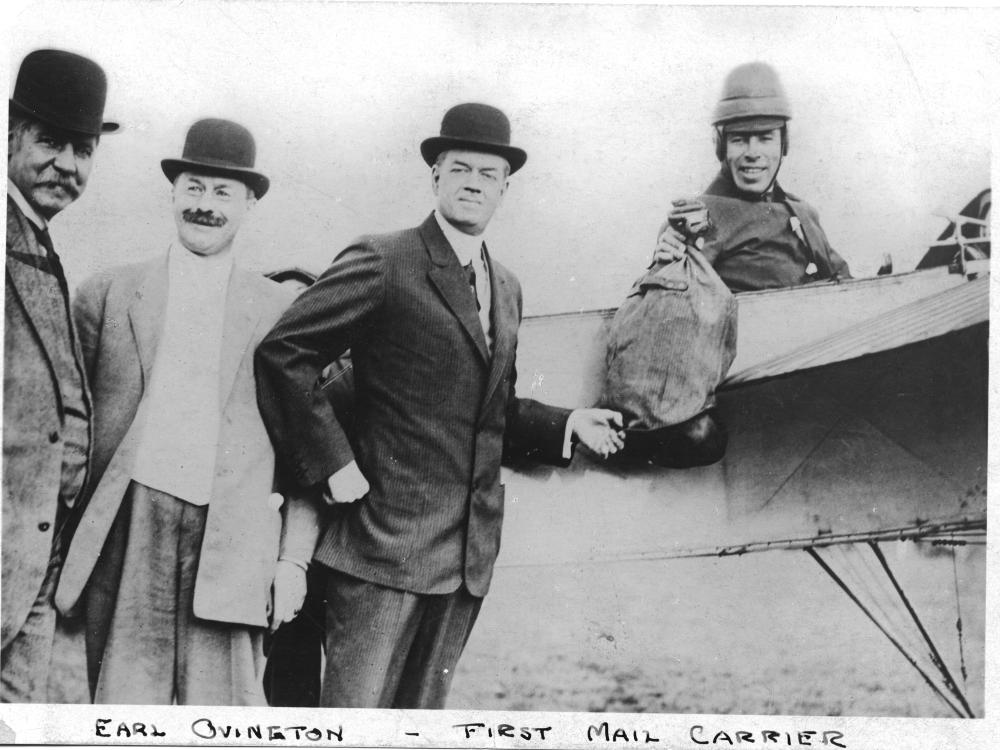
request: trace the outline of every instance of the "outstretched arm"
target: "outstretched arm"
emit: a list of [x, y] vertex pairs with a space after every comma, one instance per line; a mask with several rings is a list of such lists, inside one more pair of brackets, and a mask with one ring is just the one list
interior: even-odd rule
[[606, 458], [624, 447], [623, 417], [619, 412], [607, 409], [587, 408], [573, 410], [547, 405], [532, 399], [520, 399], [515, 396], [516, 370], [512, 368], [509, 387], [507, 423], [504, 444], [504, 460], [511, 461], [526, 459], [564, 466], [568, 465], [572, 458], [574, 445], [579, 442], [598, 455]]
[[594, 453], [605, 459], [624, 448], [623, 419], [621, 413], [612, 410], [596, 408], [576, 409], [570, 414], [567, 424], [567, 430], [572, 440], [581, 443]]

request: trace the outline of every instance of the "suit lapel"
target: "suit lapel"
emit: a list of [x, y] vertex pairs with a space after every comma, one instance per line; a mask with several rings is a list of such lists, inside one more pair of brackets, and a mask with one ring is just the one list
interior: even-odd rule
[[52, 325], [41, 324], [55, 316], [66, 316], [65, 309], [56, 309], [48, 295], [32, 293], [38, 286], [40, 276], [44, 273], [31, 259], [44, 257], [46, 253], [38, 242], [32, 225], [14, 201], [7, 199], [7, 230], [6, 265], [8, 276], [29, 322], [36, 332], [49, 363], [49, 368], [54, 368], [52, 354], [61, 343], [54, 339], [56, 328]]
[[228, 285], [220, 355], [220, 409], [224, 407], [232, 390], [240, 364], [247, 350], [261, 315], [261, 308], [247, 272], [234, 266]]
[[452, 248], [445, 238], [432, 214], [423, 224], [419, 230], [434, 266], [428, 273], [429, 279], [436, 288], [447, 306], [458, 319], [465, 331], [474, 343], [484, 364], [491, 362], [486, 340], [468, 281]]
[[493, 334], [493, 356], [483, 403], [488, 403], [508, 370], [516, 349], [516, 338], [520, 316], [516, 296], [507, 277], [507, 271], [492, 261], [487, 251], [485, 255], [489, 270], [492, 300], [491, 311], [491, 319]]
[[143, 376], [143, 391], [147, 387], [151, 377], [157, 349], [165, 320], [168, 285], [168, 255], [152, 264], [149, 271], [141, 281], [135, 293], [135, 298], [128, 307], [128, 316], [138, 352]]

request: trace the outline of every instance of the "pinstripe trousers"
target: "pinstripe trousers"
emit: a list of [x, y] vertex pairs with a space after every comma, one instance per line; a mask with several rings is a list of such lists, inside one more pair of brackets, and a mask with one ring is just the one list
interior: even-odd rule
[[483, 598], [472, 596], [463, 585], [457, 591], [444, 595], [416, 594], [365, 581], [331, 569], [327, 571], [327, 658], [320, 703], [325, 707], [403, 708], [440, 709], [444, 707], [455, 669], [480, 610]]

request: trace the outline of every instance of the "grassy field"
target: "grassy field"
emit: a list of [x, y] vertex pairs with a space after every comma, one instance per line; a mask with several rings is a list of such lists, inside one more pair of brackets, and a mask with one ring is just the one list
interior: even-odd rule
[[[891, 644], [804, 552], [769, 552], [736, 558], [681, 560], [568, 567], [500, 569], [456, 676], [450, 707], [460, 708], [689, 713], [835, 715], [922, 717], [953, 715]], [[910, 543], [885, 544], [885, 554], [960, 684], [954, 576], [951, 552], [927, 556]], [[966, 693], [978, 716], [983, 708], [985, 558], [982, 547], [958, 551]]]
[[[525, 710], [946, 717], [952, 715], [903, 658], [804, 552], [771, 552], [734, 558], [499, 569], [453, 684], [450, 708]], [[895, 571], [960, 682], [955, 588], [951, 552], [927, 555], [908, 542], [884, 545]], [[985, 566], [983, 547], [960, 550], [957, 558], [964, 632], [965, 689], [975, 712], [981, 715], [983, 705]], [[53, 681], [60, 702], [81, 702], [87, 700], [81, 633], [65, 623], [60, 633]]]

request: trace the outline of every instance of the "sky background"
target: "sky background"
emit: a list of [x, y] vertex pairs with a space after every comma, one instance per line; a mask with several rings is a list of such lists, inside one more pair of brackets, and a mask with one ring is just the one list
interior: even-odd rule
[[910, 270], [947, 223], [934, 212], [956, 212], [990, 182], [992, 128], [999, 103], [1000, 15], [994, 8], [948, 9], [339, 3], [79, 0], [21, 3], [5, 11], [8, 54], [1, 57], [11, 90], [21, 58], [32, 49], [56, 45], [97, 59], [110, 76], [106, 116], [123, 124], [121, 133], [103, 138], [87, 192], [53, 222], [53, 234], [73, 287], [94, 271], [162, 253], [175, 234], [160, 159], [180, 156], [187, 127], [202, 116], [228, 117], [249, 126], [258, 141], [258, 165], [273, 185], [241, 230], [238, 251], [243, 265], [263, 271], [296, 265], [318, 273], [357, 235], [416, 226], [433, 208], [428, 169], [418, 153], [421, 140], [437, 133], [444, 110], [461, 101], [486, 101], [508, 112], [515, 142], [530, 154], [487, 233], [490, 248], [523, 282], [526, 315], [617, 306], [648, 259], [671, 199], [702, 191], [716, 173], [709, 118], [727, 71], [745, 61], [763, 59], [778, 68], [792, 104], [791, 151], [781, 171], [781, 184], [816, 206], [831, 242], [859, 275], [873, 275], [884, 253], [892, 253], [897, 271]]

